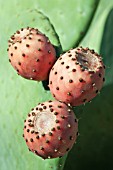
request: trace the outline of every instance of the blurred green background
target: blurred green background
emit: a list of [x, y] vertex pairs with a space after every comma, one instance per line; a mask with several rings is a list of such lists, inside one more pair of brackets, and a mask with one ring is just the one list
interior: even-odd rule
[[[64, 0], [12, 0], [0, 0], [0, 170], [58, 170], [62, 169], [67, 170], [113, 170], [113, 92], [113, 0], [72, 0], [68, 1]], [[22, 137], [23, 129], [23, 122], [31, 108], [35, 106], [39, 102], [45, 101], [53, 98], [52, 97], [49, 91], [44, 90], [41, 82], [39, 83], [32, 81], [26, 80], [17, 75], [16, 73], [10, 65], [8, 61], [7, 48], [7, 41], [14, 32], [22, 27], [25, 27], [30, 26], [39, 28], [44, 33], [48, 36], [55, 47], [58, 55], [71, 48], [81, 45], [94, 49], [101, 54], [106, 66], [106, 81], [101, 92], [91, 103], [75, 108], [75, 113], [79, 120], [79, 131], [80, 135], [78, 138], [77, 142], [69, 153], [66, 160], [66, 156], [59, 159], [45, 160], [45, 161], [29, 152]]]

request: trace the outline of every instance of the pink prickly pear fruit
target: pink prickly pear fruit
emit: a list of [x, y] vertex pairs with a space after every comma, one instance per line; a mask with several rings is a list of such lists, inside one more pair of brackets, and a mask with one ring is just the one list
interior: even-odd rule
[[57, 101], [50, 101], [39, 104], [34, 108], [32, 110], [28, 115], [27, 119], [23, 122], [25, 122], [24, 127], [24, 132], [23, 136], [30, 151], [31, 151], [37, 155], [45, 159], [52, 158], [60, 157], [67, 153], [72, 147], [76, 140], [78, 133], [78, 122], [75, 116], [73, 111], [65, 104], [61, 102]]
[[9, 61], [14, 68], [18, 73], [18, 74], [27, 79], [29, 79], [39, 81], [46, 80], [48, 77], [49, 72], [53, 65], [56, 59], [56, 55], [54, 47], [52, 45], [47, 37], [36, 29], [27, 27], [28, 28], [21, 29], [12, 35], [9, 41], [8, 42], [9, 46], [7, 50], [8, 51]]
[[61, 56], [59, 58], [54, 65], [50, 72], [49, 79], [49, 87], [51, 92], [56, 99], [72, 105], [73, 106], [77, 106], [85, 103], [91, 101], [100, 91], [105, 80], [104, 76], [105, 72], [105, 67], [102, 61], [102, 60], [101, 56], [94, 52], [94, 50], [90, 50], [89, 48], [84, 48], [81, 47], [70, 50]]

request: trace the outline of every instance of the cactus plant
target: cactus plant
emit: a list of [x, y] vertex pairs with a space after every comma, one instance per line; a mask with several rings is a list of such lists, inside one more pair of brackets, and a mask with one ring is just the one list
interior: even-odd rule
[[[0, 115], [0, 127], [1, 137], [0, 144], [1, 148], [0, 155], [0, 166], [1, 170], [21, 170], [33, 170], [37, 169], [44, 170], [51, 170], [49, 169], [61, 170], [64, 166], [64, 170], [71, 169], [71, 170], [94, 169], [100, 170], [103, 169], [112, 169], [112, 160], [113, 158], [111, 150], [113, 149], [112, 143], [113, 137], [112, 133], [113, 129], [112, 123], [113, 119], [112, 113], [113, 109], [112, 107], [113, 103], [112, 99], [113, 93], [112, 87], [113, 83], [112, 70], [113, 40], [112, 36], [113, 18], [113, 13], [111, 10], [113, 7], [113, 2], [110, 0], [102, 0], [98, 1], [92, 0], [72, 0], [68, 1], [60, 0], [56, 1], [48, 0], [41, 1], [41, 0], [28, 1], [16, 0], [4, 1], [0, 0], [0, 44], [1, 64], [0, 68], [1, 72], [0, 85], [1, 98]], [[83, 117], [79, 122], [79, 127], [80, 135], [75, 146], [70, 153], [62, 158], [59, 158], [45, 161], [35, 156], [27, 150], [22, 137], [21, 138], [23, 124], [23, 120], [26, 116], [26, 112], [28, 112], [30, 108], [34, 106], [39, 102], [43, 102], [52, 99], [50, 92], [44, 90], [41, 83], [29, 82], [14, 74], [13, 75], [13, 70], [9, 65], [6, 51], [7, 45], [7, 41], [11, 34], [22, 27], [26, 27], [27, 26], [36, 27], [40, 28], [41, 32], [45, 33], [56, 47], [58, 54], [68, 50], [72, 47], [75, 47], [79, 44], [94, 49], [103, 56], [103, 59], [107, 67], [105, 84], [100, 95], [92, 101], [93, 102], [76, 108], [77, 118]]]

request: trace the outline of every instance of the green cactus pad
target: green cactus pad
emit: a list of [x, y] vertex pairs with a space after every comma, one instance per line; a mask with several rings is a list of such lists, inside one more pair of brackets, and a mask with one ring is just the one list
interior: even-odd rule
[[[75, 47], [83, 36], [84, 36], [87, 31], [90, 22], [93, 15], [98, 4], [99, 0], [73, 0], [69, 1], [63, 0], [55, 0], [57, 1], [51, 0], [47, 1], [49, 0], [41, 1], [43, 0], [38, 0], [38, 8], [49, 18], [57, 33], [62, 47], [63, 51], [66, 51], [73, 47]], [[47, 5], [48, 3], [48, 7]]]
[[113, 164], [112, 159], [113, 161], [113, 156], [112, 152], [113, 148], [112, 142], [113, 142], [113, 105], [113, 98], [112, 100], [113, 92], [113, 32], [111, 28], [113, 28], [113, 1], [102, 0], [99, 6], [94, 18], [92, 22], [91, 28], [89, 29], [88, 33], [80, 44], [80, 45], [87, 46], [94, 49], [102, 55], [104, 62], [106, 66], [106, 73], [104, 86], [100, 93], [96, 98], [92, 100], [92, 102], [80, 107], [75, 108], [75, 112], [76, 112], [79, 119], [79, 131], [80, 135], [77, 142], [75, 146], [69, 155], [66, 162], [64, 169], [66, 170], [70, 169], [73, 170], [77, 169], [78, 170], [105, 170], [107, 169], [112, 170]]
[[36, 170], [37, 168], [41, 170], [51, 169], [52, 165], [55, 170], [63, 169], [63, 167], [66, 157], [58, 159], [48, 160], [45, 161], [39, 157], [34, 155], [34, 154], [29, 152], [24, 140], [22, 136], [23, 130], [24, 120], [32, 107], [36, 106], [38, 102], [40, 102], [52, 99], [50, 92], [46, 92], [43, 88], [41, 82], [39, 83], [33, 81], [29, 81], [24, 79], [16, 74], [16, 73], [9, 63], [8, 58], [7, 49], [8, 45], [7, 41], [11, 35], [16, 31], [22, 27], [30, 26], [39, 28], [42, 32], [46, 34], [55, 46], [60, 46], [59, 41], [53, 27], [49, 21], [49, 19], [40, 12], [35, 9], [37, 1], [30, 1], [28, 4], [28, 1], [16, 1], [10, 0], [12, 1], [0, 1], [0, 49], [1, 61], [0, 70], [1, 74], [0, 83], [0, 90], [1, 94], [0, 101], [1, 99], [0, 114], [1, 112], [0, 119], [0, 127], [1, 137], [0, 144], [1, 148], [0, 153], [0, 170], [8, 170], [6, 169], [13, 170]]
[[53, 45], [58, 46], [60, 46], [60, 44], [58, 40], [58, 38], [53, 27], [50, 22], [48, 18], [39, 11], [36, 9], [32, 10], [27, 10], [27, 11], [17, 15], [17, 20], [19, 21], [19, 25], [20, 29], [22, 27], [26, 28], [24, 27], [30, 26], [28, 27], [33, 27], [37, 28], [48, 37], [49, 37], [49, 38]]

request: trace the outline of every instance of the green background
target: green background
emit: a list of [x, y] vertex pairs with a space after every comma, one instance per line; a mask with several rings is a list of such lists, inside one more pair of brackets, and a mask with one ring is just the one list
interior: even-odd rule
[[[0, 0], [0, 170], [50, 170], [48, 169], [57, 170], [63, 169], [64, 164], [64, 170], [108, 170], [113, 170], [113, 91], [113, 8], [113, 0], [72, 0], [68, 1], [62, 0], [9, 0]], [[79, 131], [80, 135], [78, 138], [77, 142], [69, 153], [66, 160], [66, 156], [60, 159], [45, 160], [45, 161], [29, 152], [22, 137], [23, 129], [23, 122], [31, 108], [37, 105], [38, 102], [46, 101], [53, 98], [52, 97], [49, 91], [44, 90], [41, 82], [37, 82], [26, 80], [17, 75], [13, 68], [10, 65], [8, 61], [7, 49], [8, 45], [7, 42], [9, 38], [14, 32], [22, 27], [30, 26], [39, 28], [44, 33], [48, 36], [55, 47], [58, 55], [71, 48], [81, 45], [85, 47], [93, 48], [96, 51], [101, 54], [106, 66], [106, 81], [103, 88], [98, 96], [89, 103], [84, 106], [74, 108], [76, 116], [79, 118]]]

